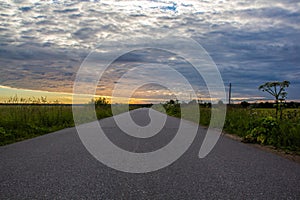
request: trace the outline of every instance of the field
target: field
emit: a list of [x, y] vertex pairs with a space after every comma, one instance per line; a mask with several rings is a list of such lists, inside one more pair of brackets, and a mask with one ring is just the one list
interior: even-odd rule
[[[4, 145], [12, 143], [45, 134], [56, 131], [62, 129], [74, 126], [74, 122], [72, 110], [72, 105], [63, 105], [41, 104], [15, 104], [5, 105], [1, 104], [0, 107], [0, 145]], [[82, 114], [80, 123], [84, 123], [89, 122], [94, 120], [92, 116], [84, 115], [88, 109], [95, 109], [96, 113], [97, 119], [100, 119], [112, 116], [111, 106], [105, 102], [97, 105], [97, 100], [96, 103], [96, 107], [92, 104], [77, 106], [76, 109], [79, 109], [80, 113], [82, 109]], [[126, 111], [126, 107], [119, 105], [115, 110], [115, 114], [121, 113]], [[130, 105], [129, 110], [140, 108], [142, 106], [136, 105]]]
[[[300, 150], [300, 108], [290, 109], [284, 109], [282, 119], [278, 119], [275, 115], [275, 109], [269, 108], [245, 108], [229, 107], [227, 109], [226, 118], [224, 126], [224, 131], [228, 133], [237, 135], [243, 138], [243, 142], [258, 143], [264, 145], [270, 145], [282, 149], [295, 152], [299, 154]], [[65, 105], [0, 105], [0, 145], [8, 144], [52, 132], [69, 127], [73, 127], [74, 123], [72, 111], [72, 107]], [[211, 114], [211, 107], [200, 105], [200, 120], [196, 122], [207, 127], [210, 124]], [[180, 104], [164, 104], [163, 106], [167, 114], [176, 117], [181, 117]], [[96, 113], [98, 120], [112, 115], [110, 105], [98, 105], [96, 108]], [[195, 106], [185, 105], [181, 105], [186, 107], [188, 112], [183, 115], [182, 118], [189, 120], [193, 120], [193, 115], [195, 115]], [[83, 113], [87, 107], [94, 110], [94, 106], [88, 105], [83, 106], [78, 106], [78, 109], [82, 109]], [[86, 116], [81, 123], [84, 123], [93, 120], [90, 116]], [[130, 106], [130, 110], [138, 108], [141, 106]], [[127, 111], [120, 107], [119, 113]], [[158, 110], [162, 108], [161, 106]]]
[[65, 128], [70, 127], [74, 125], [72, 113], [72, 107], [68, 106], [52, 106], [30, 105], [0, 105], [0, 144], [3, 145], [26, 139]]
[[226, 132], [238, 135], [238, 136], [242, 137], [244, 142], [259, 143], [259, 144], [270, 145], [283, 149], [295, 151], [300, 152], [300, 109], [287, 109], [283, 110], [283, 114], [281, 119], [277, 118], [275, 114], [275, 109], [270, 108], [266, 109], [252, 108], [254, 109], [236, 108], [228, 108], [227, 113], [224, 129]]
[[[254, 143], [265, 145], [269, 145], [288, 151], [293, 151], [300, 155], [300, 109], [298, 108], [293, 109], [289, 108], [283, 110], [282, 119], [277, 118], [275, 108], [252, 108], [228, 107], [227, 110], [226, 117], [223, 130], [228, 133], [237, 135], [243, 139], [243, 142]], [[189, 105], [181, 105], [183, 107], [191, 107], [188, 113], [181, 117], [181, 113], [180, 104], [171, 104], [167, 103], [163, 105], [167, 114], [173, 116], [195, 121], [190, 117], [195, 113], [193, 106]], [[200, 105], [200, 120], [196, 122], [207, 127], [210, 123], [211, 115], [211, 108], [206, 106]]]
[[[75, 126], [74, 125], [72, 110], [72, 106], [68, 105], [0, 105], [0, 145], [3, 145], [23, 140], [41, 135], [52, 132], [62, 129]], [[96, 107], [96, 113], [98, 120], [106, 117], [112, 116], [110, 105], [101, 105]], [[84, 112], [88, 107], [93, 110], [95, 106], [87, 105], [85, 106], [80, 106], [76, 109], [82, 109]], [[92, 118], [87, 116], [82, 122], [83, 123], [93, 120]], [[138, 106], [131, 106], [130, 109], [134, 109]], [[123, 112], [122, 110], [119, 112]]]

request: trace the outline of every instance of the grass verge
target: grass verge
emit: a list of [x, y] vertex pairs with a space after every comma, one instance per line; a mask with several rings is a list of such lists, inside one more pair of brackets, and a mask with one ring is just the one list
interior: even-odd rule
[[[0, 105], [0, 146], [20, 141], [49, 133], [66, 128], [75, 126], [73, 118], [72, 106], [68, 105], [17, 105]], [[101, 119], [112, 116], [111, 107], [110, 105], [100, 105], [95, 107], [97, 119]], [[78, 109], [82, 109], [83, 114], [87, 108], [94, 109], [94, 105], [78, 106], [77, 110]], [[88, 122], [94, 119], [88, 116], [82, 123]], [[130, 106], [129, 109], [131, 110], [136, 109], [141, 107], [139, 106]], [[118, 112], [119, 113], [126, 111], [121, 109]]]
[[[228, 107], [227, 110], [226, 117], [223, 129], [226, 133], [237, 135], [241, 138], [243, 142], [252, 143], [268, 146], [272, 146], [278, 149], [280, 149], [286, 152], [291, 152], [300, 155], [300, 109], [285, 109], [283, 112], [282, 119], [277, 118], [275, 109], [269, 108], [244, 108]], [[192, 107], [196, 105], [185, 105], [167, 102], [163, 106], [167, 114], [171, 116], [180, 117], [184, 119], [190, 120], [191, 116], [195, 115], [195, 109], [186, 109], [186, 107]], [[211, 115], [211, 109], [217, 109], [199, 105], [200, 113], [200, 118], [198, 122], [201, 125], [206, 126], [210, 125]], [[182, 116], [181, 115], [181, 109], [183, 108], [189, 112]]]

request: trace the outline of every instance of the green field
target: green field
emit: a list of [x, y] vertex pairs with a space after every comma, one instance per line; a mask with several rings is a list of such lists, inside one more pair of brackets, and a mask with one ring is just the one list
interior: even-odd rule
[[283, 109], [282, 119], [276, 118], [275, 109], [270, 108], [266, 109], [252, 108], [254, 109], [236, 108], [228, 108], [227, 113], [224, 130], [229, 133], [235, 134], [243, 138], [244, 142], [259, 143], [259, 144], [270, 145], [280, 148], [300, 152], [300, 109]]
[[[227, 133], [236, 135], [242, 138], [244, 142], [252, 143], [256, 143], [264, 145], [269, 145], [288, 151], [293, 151], [299, 154], [300, 152], [300, 109], [298, 108], [293, 109], [289, 108], [283, 110], [282, 119], [277, 118], [275, 108], [249, 108], [227, 107], [226, 117], [223, 130]], [[163, 104], [167, 114], [176, 117], [181, 117], [184, 119], [195, 121], [191, 116], [196, 112], [192, 105], [168, 104]], [[217, 108], [211, 108], [201, 105], [200, 106], [200, 119], [196, 123], [206, 126], [210, 125], [211, 113], [211, 109], [219, 109]], [[180, 107], [187, 109], [189, 113], [182, 116]], [[184, 107], [191, 107], [187, 108]]]
[[0, 144], [3, 145], [30, 138], [47, 133], [55, 131], [61, 129], [69, 127], [74, 126], [73, 118], [72, 113], [72, 107], [68, 106], [52, 106], [30, 105], [0, 105]]
[[[300, 109], [284, 109], [282, 119], [278, 119], [275, 115], [275, 109], [269, 108], [243, 108], [229, 107], [227, 109], [226, 118], [224, 126], [224, 131], [228, 133], [237, 135], [243, 138], [243, 142], [257, 143], [265, 145], [271, 145], [282, 149], [300, 153]], [[72, 106], [62, 105], [0, 105], [0, 145], [4, 145], [52, 132], [69, 127], [73, 127], [74, 123], [72, 111]], [[210, 124], [211, 114], [211, 108], [202, 105], [200, 108], [200, 120], [196, 122], [207, 127]], [[110, 105], [100, 105], [96, 107], [96, 113], [98, 120], [112, 115]], [[176, 117], [181, 117], [181, 113], [180, 104], [169, 105], [163, 104], [167, 114]], [[187, 112], [182, 118], [192, 121], [195, 114], [195, 106], [181, 105], [186, 107]], [[83, 114], [87, 109], [94, 109], [94, 106], [88, 105], [83, 106], [78, 106], [78, 109], [82, 109]], [[90, 116], [86, 116], [81, 123], [89, 122], [94, 119]], [[130, 106], [130, 110], [138, 108], [141, 106]], [[127, 111], [120, 107], [119, 113]]]
[[[10, 105], [0, 105], [0, 145], [4, 145], [12, 143], [41, 135], [52, 132], [62, 129], [74, 126], [74, 122], [72, 110], [72, 105], [55, 105], [47, 104], [49, 105], [33, 104], [29, 105], [23, 104], [12, 104]], [[80, 123], [90, 122], [94, 120], [93, 116], [88, 115], [84, 116], [87, 110], [95, 110], [96, 112], [97, 119], [100, 119], [112, 116], [111, 107], [109, 104], [99, 105], [95, 106], [91, 104], [79, 106], [76, 107], [82, 114]], [[118, 106], [115, 114], [121, 113], [126, 111], [127, 107], [122, 106]], [[142, 106], [134, 105], [129, 105], [129, 111], [140, 107]]]

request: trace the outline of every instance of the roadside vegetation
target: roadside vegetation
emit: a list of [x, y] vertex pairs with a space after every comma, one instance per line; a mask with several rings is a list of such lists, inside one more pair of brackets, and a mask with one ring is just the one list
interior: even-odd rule
[[[19, 98], [16, 96], [9, 99], [6, 103], [0, 104], [0, 145], [4, 145], [12, 143], [45, 134], [69, 127], [73, 127], [74, 123], [72, 109], [72, 105], [59, 104], [58, 102], [47, 102], [47, 97], [35, 98]], [[78, 109], [82, 109], [83, 113], [88, 109], [95, 109], [96, 111], [97, 118], [100, 119], [112, 116], [111, 107], [108, 101], [104, 98], [95, 98], [90, 103], [83, 105], [78, 105]], [[82, 123], [91, 121], [94, 118], [86, 118]], [[130, 109], [135, 109], [141, 107], [136, 105], [137, 106], [130, 106]]]
[[[257, 143], [263, 145], [268, 145], [288, 151], [292, 151], [299, 155], [300, 155], [300, 103], [291, 102], [287, 103], [285, 100], [287, 96], [286, 88], [290, 85], [290, 81], [283, 81], [281, 82], [276, 81], [272, 82], [267, 82], [259, 86], [258, 89], [269, 94], [274, 97], [275, 103], [257, 103], [251, 104], [245, 101], [244, 101], [239, 104], [231, 105], [227, 105], [226, 117], [223, 129], [226, 133], [234, 134], [242, 138], [242, 141], [248, 143]], [[200, 103], [195, 100], [192, 101], [187, 104], [186, 103], [180, 104], [178, 100], [171, 100], [162, 105], [164, 106], [165, 112], [169, 115], [189, 120], [189, 116], [193, 115], [195, 109], [190, 109], [190, 113], [186, 114], [186, 116], [181, 116], [181, 108], [192, 107], [198, 104], [200, 111], [200, 119], [196, 123], [206, 126], [210, 125], [211, 115], [212, 109], [219, 109], [216, 107], [212, 108], [210, 103]], [[220, 100], [218, 104], [223, 104]]]
[[243, 142], [256, 143], [264, 145], [269, 145], [286, 150], [293, 151], [300, 153], [300, 109], [284, 109], [281, 115], [281, 119], [277, 118], [276, 113], [276, 109], [270, 108], [231, 108], [229, 107], [227, 111], [227, 115], [225, 123], [224, 130], [229, 133], [235, 134], [243, 138]]
[[[288, 93], [284, 90], [291, 84], [287, 81], [281, 82], [268, 82], [258, 87], [262, 92], [267, 92], [275, 98], [275, 103], [260, 103], [251, 104], [245, 101], [239, 104], [227, 105], [226, 117], [223, 130], [227, 133], [234, 134], [242, 138], [242, 142], [253, 143], [257, 143], [263, 145], [270, 145], [288, 151], [293, 151], [300, 155], [300, 103], [286, 103], [285, 99]], [[0, 105], [0, 145], [3, 145], [26, 139], [74, 126], [74, 122], [71, 105], [58, 104], [60, 102], [48, 102], [46, 97], [24, 99], [16, 96], [11, 98], [5, 103]], [[195, 100], [188, 103], [181, 103], [177, 100], [170, 100], [163, 104], [156, 105], [152, 108], [162, 111], [171, 116], [191, 120], [204, 126], [210, 126], [212, 109], [219, 109], [224, 106], [222, 101], [217, 102], [220, 106], [212, 107], [212, 103], [200, 103]], [[77, 105], [77, 109], [84, 114], [87, 109], [95, 109], [97, 118], [100, 119], [113, 116], [111, 106], [106, 98], [96, 98], [91, 100], [88, 104], [81, 105]], [[118, 114], [127, 111], [127, 106], [123, 105], [116, 105], [114, 108], [114, 114]], [[94, 120], [92, 116], [83, 116], [81, 123], [85, 123]], [[142, 107], [149, 107], [152, 105], [130, 105], [130, 110]], [[200, 116], [199, 121], [195, 121], [197, 112], [195, 111], [198, 106], [200, 110]], [[181, 117], [181, 109], [184, 108], [186, 112]]]
[[49, 106], [51, 105], [23, 105], [20, 104], [16, 105], [0, 105], [0, 145], [3, 145], [19, 141], [41, 135], [61, 129], [69, 127], [74, 126], [71, 106], [57, 105]]
[[[234, 134], [242, 138], [242, 141], [248, 143], [256, 143], [264, 145], [270, 145], [288, 151], [293, 151], [300, 155], [300, 104], [294, 103], [286, 104], [285, 109], [281, 105], [280, 113], [276, 111], [276, 104], [268, 103], [251, 104], [243, 101], [241, 104], [227, 106], [226, 117], [223, 130], [227, 133]], [[181, 108], [191, 107], [195, 106], [195, 100], [187, 104], [181, 104], [177, 101], [171, 100], [163, 104], [166, 114], [176, 117], [181, 117], [184, 119], [190, 120], [189, 115], [193, 115], [195, 109], [191, 109], [187, 116], [181, 116]], [[211, 103], [197, 103], [200, 110], [200, 119], [197, 123], [204, 126], [208, 126], [211, 118], [211, 109], [219, 109], [217, 108], [211, 108]]]

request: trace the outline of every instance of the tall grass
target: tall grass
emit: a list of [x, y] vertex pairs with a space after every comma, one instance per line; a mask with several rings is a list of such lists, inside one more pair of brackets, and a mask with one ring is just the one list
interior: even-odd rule
[[225, 131], [229, 133], [235, 134], [243, 138], [244, 142], [249, 142], [262, 144], [267, 145], [271, 145], [280, 148], [300, 152], [300, 109], [285, 109], [282, 114], [282, 119], [277, 119], [275, 109], [256, 109], [234, 108], [229, 108], [228, 110], [224, 128]]
[[[72, 110], [72, 106], [66, 105], [23, 105], [0, 105], [0, 145], [3, 145], [23, 140], [41, 135], [52, 132], [62, 129], [74, 126], [74, 123]], [[97, 118], [100, 119], [107, 117], [112, 116], [110, 106], [97, 106], [96, 111]], [[79, 106], [78, 109], [82, 109], [83, 114], [88, 107], [95, 108], [92, 106]], [[94, 119], [89, 116], [82, 123], [88, 122]]]
[[65, 106], [61, 105], [57, 106], [30, 105], [29, 105], [0, 105], [0, 145], [2, 145], [22, 140], [40, 135], [51, 132], [68, 127], [74, 126], [74, 123], [72, 113], [72, 106]]
[[[277, 119], [275, 109], [269, 108], [246, 108], [228, 107], [225, 120], [224, 127], [225, 132], [242, 137], [244, 142], [258, 143], [265, 145], [271, 145], [275, 147], [300, 153], [300, 109], [283, 109], [282, 119]], [[194, 122], [194, 118], [189, 116], [193, 116], [195, 111], [194, 109], [190, 109], [189, 113], [185, 113], [182, 117], [180, 113], [181, 112], [180, 107], [187, 107], [190, 105], [170, 104], [168, 101], [164, 106], [167, 114], [176, 117], [181, 117], [188, 120], [192, 119]], [[216, 108], [211, 108], [200, 105], [200, 120], [196, 123], [206, 126], [210, 125], [211, 117], [211, 110]]]
[[[23, 103], [23, 104], [14, 101], [13, 103], [0, 105], [0, 145], [4, 145], [23, 140], [45, 134], [56, 131], [62, 129], [74, 126], [74, 122], [72, 110], [72, 105], [62, 105], [54, 104], [56, 105], [47, 104], [41, 105], [41, 104], [29, 102], [31, 104]], [[112, 116], [111, 105], [107, 104], [100, 104], [95, 106], [94, 104], [88, 104], [75, 107], [82, 113], [82, 120], [78, 123], [86, 123], [94, 120], [93, 116], [85, 116], [87, 109], [91, 109], [96, 111], [97, 119], [100, 119]], [[132, 106], [128, 106], [130, 110], [136, 109], [143, 106], [139, 106], [136, 105]], [[117, 110], [117, 114], [128, 110], [121, 109]]]

